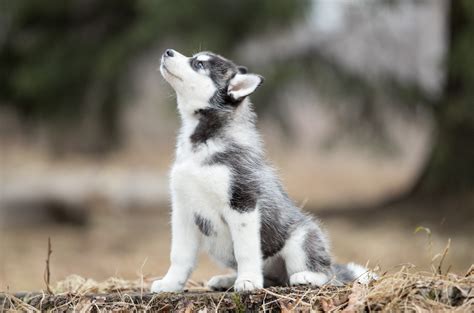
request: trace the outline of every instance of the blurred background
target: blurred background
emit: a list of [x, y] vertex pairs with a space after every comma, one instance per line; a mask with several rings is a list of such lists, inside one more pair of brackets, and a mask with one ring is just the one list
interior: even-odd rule
[[[48, 236], [52, 242], [51, 269], [52, 283], [73, 273], [99, 280], [112, 276], [135, 279], [141, 275], [160, 276], [167, 272], [170, 240], [168, 178], [179, 121], [173, 92], [157, 71], [161, 53], [171, 47], [187, 55], [203, 50], [213, 50], [267, 78], [253, 97], [269, 159], [277, 167], [291, 196], [299, 206], [321, 218], [332, 240], [333, 252], [339, 262], [353, 261], [390, 271], [407, 262], [426, 270], [441, 259], [435, 256], [451, 241], [444, 267], [463, 274], [474, 261], [474, 2], [469, 0], [331, 0], [149, 1], [51, 0], [43, 1], [0, 1], [0, 290], [31, 290], [43, 288]], [[200, 281], [223, 271], [203, 255], [192, 279]]]

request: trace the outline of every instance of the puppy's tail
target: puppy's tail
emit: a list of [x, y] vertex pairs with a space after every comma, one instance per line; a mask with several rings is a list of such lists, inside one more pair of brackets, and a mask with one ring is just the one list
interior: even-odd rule
[[358, 282], [362, 284], [367, 284], [374, 280], [377, 280], [378, 276], [374, 273], [368, 269], [358, 264], [353, 263], [343, 264], [336, 264], [336, 263], [331, 266], [335, 276], [335, 280], [339, 283], [344, 284], [352, 282]]

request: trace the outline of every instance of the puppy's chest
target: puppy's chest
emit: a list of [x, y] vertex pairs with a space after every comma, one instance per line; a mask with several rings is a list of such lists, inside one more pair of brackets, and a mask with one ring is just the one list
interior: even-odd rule
[[202, 235], [203, 241], [203, 248], [209, 253], [221, 262], [225, 264], [232, 264], [232, 242], [225, 217], [230, 201], [229, 191], [230, 187], [230, 171], [228, 167], [216, 164], [210, 165], [208, 161], [212, 155], [206, 151], [178, 151], [176, 161], [173, 166], [171, 174], [171, 188], [173, 195], [173, 201], [176, 201], [182, 208], [185, 213], [192, 221]]
[[222, 210], [229, 202], [229, 191], [231, 180], [231, 174], [230, 170], [227, 166], [220, 164], [210, 164], [209, 162], [214, 152], [207, 149], [194, 149], [188, 148], [186, 149], [178, 149], [176, 160], [172, 168], [171, 175], [171, 190], [179, 202], [188, 207], [196, 207], [192, 210]]

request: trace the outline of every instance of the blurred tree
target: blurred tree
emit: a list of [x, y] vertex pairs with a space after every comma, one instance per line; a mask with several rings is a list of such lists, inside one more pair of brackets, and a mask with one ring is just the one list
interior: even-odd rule
[[111, 148], [120, 138], [118, 123], [120, 104], [118, 97], [118, 86], [127, 64], [134, 56], [156, 42], [177, 38], [186, 44], [188, 49], [215, 49], [225, 54], [251, 32], [270, 26], [282, 26], [303, 12], [310, 0], [293, 1], [279, 0], [252, 1], [248, 0], [154, 1], [142, 0], [138, 1], [116, 0], [112, 1], [92, 0], [56, 0], [40, 1], [17, 0], [13, 1], [2, 1], [0, 17], [0, 104], [12, 107], [30, 122], [43, 121], [56, 127], [74, 129], [73, 125], [85, 118], [94, 120], [98, 130], [90, 140], [95, 142], [92, 148]]
[[474, 185], [474, 46], [474, 1], [468, 0], [452, 0], [450, 11], [450, 31], [449, 54], [447, 62], [448, 70], [447, 82], [445, 92], [441, 100], [434, 105], [435, 114], [438, 124], [438, 135], [431, 159], [414, 191], [416, 195], [420, 193], [454, 192], [473, 191]]

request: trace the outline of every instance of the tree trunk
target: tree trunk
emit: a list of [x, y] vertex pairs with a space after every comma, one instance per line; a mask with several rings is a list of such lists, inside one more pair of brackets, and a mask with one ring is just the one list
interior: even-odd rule
[[452, 0], [450, 6], [450, 25], [447, 63], [447, 80], [444, 95], [434, 109], [438, 127], [438, 132], [432, 156], [413, 193], [417, 195], [422, 194], [426, 195], [473, 192], [474, 182], [474, 36], [474, 2], [470, 0]]

